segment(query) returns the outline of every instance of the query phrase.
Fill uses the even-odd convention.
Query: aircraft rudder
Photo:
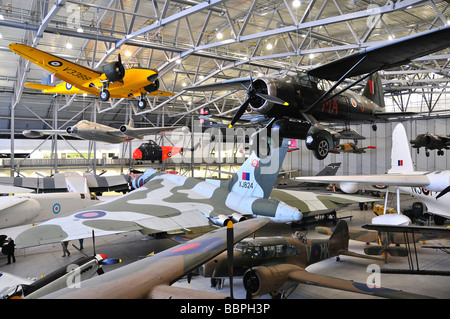
[[[336,254],[338,252],[344,250],[348,250],[349,240],[350,238],[348,225],[346,221],[342,220],[340,220],[337,225],[335,229],[329,239],[330,243],[330,255]]]
[[[253,152],[228,182],[228,190],[238,193],[244,196],[250,196],[264,198],[268,198],[272,190],[280,170],[288,149],[288,139],[282,139],[281,145],[274,145],[271,149],[269,155],[263,158]]]
[[[392,139],[391,162],[391,168],[388,172],[389,174],[398,173],[402,173],[413,172],[414,170],[410,148],[410,144],[403,124],[399,123],[395,127],[392,134]]]

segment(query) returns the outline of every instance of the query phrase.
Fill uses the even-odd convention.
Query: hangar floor
[[[55,244],[25,249],[16,249],[16,263],[6,266],[6,256],[0,255],[0,271],[27,278],[38,278],[81,257],[81,253],[69,246],[71,256],[62,258],[62,249],[59,244]],[[103,266],[106,272],[111,270],[115,267],[120,267],[142,258],[152,252],[156,252],[172,247],[176,243],[170,239],[156,239],[145,236],[136,231],[128,234],[96,238],[96,252],[105,254],[109,257],[121,258],[123,262],[117,265]],[[389,257],[387,265],[382,261],[376,261],[346,256],[342,256],[338,263],[335,258],[322,261],[308,267],[308,271],[365,283],[369,275],[366,268],[375,262],[382,268],[391,268],[408,269],[407,258],[397,257]],[[450,298],[450,277],[440,276],[381,274],[381,285],[388,288],[398,289],[437,298]],[[373,297],[308,285],[301,284],[295,289],[288,299],[356,299]],[[450,255],[448,251],[420,248],[424,243],[418,243],[418,258],[421,270],[450,270]],[[366,223],[370,223],[373,214],[370,210],[361,212],[356,204],[338,212],[338,217],[353,217],[345,218],[351,228],[357,228]],[[186,278],[182,278],[173,285],[214,292],[216,288],[211,288],[209,279],[202,276],[194,276],[189,287]],[[256,236],[279,235],[291,236],[293,230],[289,225],[271,224],[257,232]],[[234,282],[234,294],[236,299],[244,299],[246,294],[239,276]],[[363,253],[364,243],[351,240],[349,249],[356,252]],[[308,238],[326,238],[326,236],[317,233],[312,225],[307,234]],[[91,240],[84,240],[84,252],[88,254],[93,252]],[[227,279],[221,292],[227,294],[229,288]],[[441,245],[449,246],[450,240],[440,240]],[[436,244],[428,241],[428,245]],[[78,246],[78,241],[73,243]]]

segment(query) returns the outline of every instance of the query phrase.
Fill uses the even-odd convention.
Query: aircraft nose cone
[[[142,159],[142,151],[140,149],[136,149],[133,153],[133,159]]]

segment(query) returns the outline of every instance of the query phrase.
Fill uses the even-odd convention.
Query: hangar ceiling
[[[0,0],[0,133],[9,134],[12,129],[19,135],[24,129],[51,128],[64,128],[82,119],[92,120],[117,127],[133,116],[136,126],[188,125],[203,106],[208,106],[212,113],[231,116],[245,98],[245,92],[223,92],[205,93],[184,91],[184,87],[238,77],[255,76],[263,74],[280,74],[290,69],[305,70],[376,44],[450,24],[449,1],[396,0],[381,1],[346,0],[258,1],[211,0],[202,2],[190,0],[163,1],[149,0],[59,0],[55,1],[35,0]],[[116,60],[119,52],[127,65],[158,68],[160,75],[160,89],[176,93],[172,98],[148,98],[150,106],[143,111],[137,110],[135,100],[112,100],[104,103],[92,96],[50,96],[22,86],[27,82],[41,82],[42,76],[48,76],[44,70],[12,53],[7,46],[14,42],[23,43],[93,68],[101,68],[103,63]],[[387,94],[392,96],[396,110],[407,108],[411,93],[420,93],[426,106],[424,111],[433,111],[440,99],[444,99],[447,91],[450,55],[448,49],[382,73]]]

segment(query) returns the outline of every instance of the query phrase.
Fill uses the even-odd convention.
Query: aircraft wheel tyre
[[[322,160],[326,158],[328,154],[329,150],[329,145],[328,141],[324,138],[323,137],[319,137],[317,141],[317,147],[314,151],[313,149],[313,154],[318,160]]]
[[[100,93],[99,97],[101,101],[108,101],[110,97],[110,92],[107,90],[102,90]]]
[[[140,110],[142,110],[146,108],[147,104],[145,100],[146,99],[141,99],[139,100],[137,105]]]

